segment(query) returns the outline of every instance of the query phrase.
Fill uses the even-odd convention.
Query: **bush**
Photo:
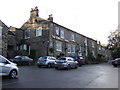
[[[20,50],[16,53],[19,55],[24,56],[28,56],[28,52],[25,50]]]

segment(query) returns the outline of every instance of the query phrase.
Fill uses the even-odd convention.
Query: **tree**
[[[113,32],[111,32],[109,37],[107,38],[109,39],[108,42],[109,40],[108,47],[111,51],[111,52],[113,59],[118,58],[120,58],[120,29],[119,28]]]

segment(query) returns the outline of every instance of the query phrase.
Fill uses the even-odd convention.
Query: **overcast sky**
[[[29,19],[30,15],[30,10],[36,6],[38,6],[39,12],[39,17],[46,19],[47,19],[49,14],[53,14],[53,16],[54,22],[55,22],[72,30],[91,38],[95,40],[101,41],[101,43],[106,44],[108,39],[109,38],[107,38],[111,31],[113,31],[117,29],[118,25],[118,1],[120,0],[0,0],[0,18],[9,28],[9,26],[13,26],[19,28],[23,25],[24,21],[25,22]]]

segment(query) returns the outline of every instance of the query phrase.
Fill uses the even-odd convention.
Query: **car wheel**
[[[17,71],[16,70],[12,70],[9,75],[9,77],[13,79],[16,78],[17,78]]]
[[[55,69],[58,69],[58,67],[55,67]]]
[[[67,67],[67,69],[68,71],[71,67],[69,64]]]
[[[51,64],[50,63],[46,66],[49,68],[51,68]]]
[[[75,65],[75,69],[79,68],[78,67],[78,65]]]
[[[80,67],[83,65],[79,64],[79,68]]]
[[[117,67],[117,65],[114,65],[114,67]]]
[[[38,65],[39,69],[41,66],[42,65]]]

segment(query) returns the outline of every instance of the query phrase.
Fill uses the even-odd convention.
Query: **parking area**
[[[3,77],[2,83],[2,87],[5,88],[117,88],[118,86],[118,68],[114,68],[112,65],[108,64],[95,64],[91,65],[85,65],[76,69],[64,70],[57,70],[53,68],[48,68],[44,67],[38,68],[36,65],[32,66],[19,66],[19,78],[17,79],[10,79],[7,77]],[[114,79],[113,77],[114,75]]]

